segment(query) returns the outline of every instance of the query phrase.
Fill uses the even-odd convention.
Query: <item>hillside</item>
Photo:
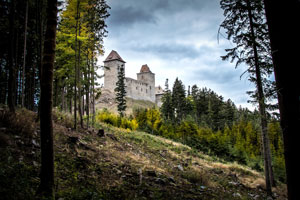
[[[104,90],[101,91],[101,96],[96,101],[96,105],[95,107],[99,110],[106,108],[107,109],[111,112],[114,113],[118,113],[117,108],[117,104],[115,101],[115,96],[109,91],[104,89]],[[144,109],[145,108],[151,108],[156,106],[154,102],[142,100],[137,100],[130,98],[127,97],[126,100],[127,109],[126,110],[126,115],[128,115],[132,114],[134,109],[140,108]]]
[[[141,132],[124,130],[102,124],[98,124],[96,129],[75,131],[70,128],[70,119],[61,113],[57,113],[54,117],[55,161],[56,174],[55,186],[56,198],[61,200],[74,199],[258,199],[267,199],[264,189],[264,177],[259,173],[234,163],[226,163],[221,160],[206,155],[180,143]],[[0,160],[0,194],[2,199],[32,199],[39,183],[39,162],[40,152],[38,124],[34,123],[35,114],[26,110],[19,110],[16,116],[11,116],[5,111],[0,112],[0,145],[1,149]],[[274,190],[274,199],[286,199],[286,187],[281,183]],[[96,132],[100,128],[105,130],[105,135],[101,137]]]

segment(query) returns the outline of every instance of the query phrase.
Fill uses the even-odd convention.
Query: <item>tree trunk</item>
[[[27,30],[28,14],[28,0],[26,0],[25,16],[25,20],[24,37],[24,42],[23,55],[23,59],[22,76],[22,92],[21,97],[22,99],[21,106],[24,107],[25,93],[24,94],[25,86],[25,75],[26,59],[26,50],[27,44],[26,46],[27,42]]]
[[[300,92],[299,87],[300,83],[299,74],[296,69],[299,68],[299,51],[295,50],[300,44],[298,24],[300,20],[300,4],[298,0],[291,0],[284,3],[278,0],[264,0],[268,27],[269,31],[274,68],[276,84],[277,89],[279,106],[281,127],[283,132],[284,148],[287,181],[288,197],[289,200],[295,200],[299,198],[298,185],[294,183],[297,183],[299,179],[298,161],[294,154],[298,151],[298,145],[297,133],[299,133],[300,115]]]
[[[15,0],[13,0],[11,1],[10,12],[9,26],[10,28],[9,33],[10,41],[8,55],[9,76],[8,85],[8,104],[10,112],[15,113],[15,108],[16,84],[16,74],[14,54],[15,48],[15,25],[14,27],[15,19]]]
[[[82,78],[81,71],[81,64],[80,66],[81,59],[80,55],[81,51],[81,43],[79,39],[78,44],[78,65],[77,63],[78,71],[78,96],[79,94],[78,103],[78,107],[80,119],[80,125],[82,129],[83,127],[83,119],[82,108],[81,91],[81,82]],[[78,32],[78,36],[80,36],[81,27],[81,23],[79,22]],[[80,19],[79,2],[78,5],[78,20],[80,20]],[[80,0],[77,1],[80,2]]]
[[[54,199],[54,163],[53,140],[52,110],[53,76],[53,71],[55,55],[56,25],[57,27],[57,0],[47,0],[47,24],[44,45],[44,49],[42,71],[41,94],[40,121],[41,153],[41,171],[40,175],[41,181],[38,190],[37,194],[41,195],[43,199],[44,198],[49,199]]]
[[[92,78],[92,123],[93,127],[95,123],[95,77],[94,73],[95,75],[94,62],[94,58],[92,54],[92,70],[91,74]]]
[[[247,0],[248,14],[250,25],[252,41],[253,48],[254,52],[255,66],[256,82],[256,86],[258,93],[258,97],[259,109],[261,120],[262,137],[262,141],[264,160],[265,175],[266,183],[266,189],[268,194],[272,196],[272,187],[273,183],[272,182],[273,178],[271,162],[271,156],[267,127],[267,117],[266,113],[265,100],[262,83],[259,63],[257,49],[255,38],[255,35],[253,21],[250,2],[251,1]]]
[[[78,56],[77,48],[78,42],[78,28],[79,16],[79,12],[80,0],[77,0],[76,13],[76,25],[75,32],[76,30],[75,37],[75,79],[74,94],[75,98],[74,99],[74,127],[76,131],[77,129],[77,98],[78,98],[77,94],[78,78],[78,71],[79,65],[77,56]],[[79,109],[80,111],[80,108]]]
[[[65,90],[64,92],[65,88],[63,84],[61,91],[61,110],[64,111],[65,109]]]
[[[90,65],[88,55],[87,56],[87,67],[88,69],[86,74],[85,72],[86,84],[86,106],[87,122],[87,128],[89,128],[89,116],[90,104],[89,100],[90,101],[89,97],[90,95],[90,88],[89,90],[90,86]]]

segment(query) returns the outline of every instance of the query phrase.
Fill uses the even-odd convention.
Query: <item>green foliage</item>
[[[0,189],[1,199],[34,199],[35,192],[39,184],[38,173],[38,168],[35,168],[31,163],[29,164],[24,162],[20,162],[16,160],[10,155],[8,151],[2,151],[0,155],[4,157],[0,159]]]
[[[126,99],[125,80],[125,75],[124,66],[119,66],[118,69],[118,81],[117,81],[115,90],[116,94],[116,101],[118,104],[118,110],[120,117],[123,117],[127,106],[126,105]]]
[[[97,121],[103,122],[109,124],[113,126],[122,128],[132,130],[136,130],[138,127],[139,126],[137,120],[135,119],[131,119],[131,120],[124,117],[121,117],[109,112],[110,111],[105,110],[104,111],[98,112],[96,118]]]

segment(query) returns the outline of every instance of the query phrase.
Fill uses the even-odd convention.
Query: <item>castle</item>
[[[161,104],[161,98],[163,94],[163,89],[159,86],[155,88],[155,74],[151,72],[150,68],[146,64],[141,67],[139,74],[137,72],[137,79],[130,78],[125,76],[126,95],[127,97],[138,100],[147,100],[156,103],[159,107]],[[121,66],[125,68],[125,62],[116,51],[112,50],[104,61],[104,88],[114,93],[114,90],[116,86],[116,82],[118,81],[118,72]]]

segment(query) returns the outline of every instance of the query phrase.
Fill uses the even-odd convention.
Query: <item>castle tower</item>
[[[137,73],[137,80],[148,84],[149,93],[148,93],[151,100],[151,101],[155,102],[155,74],[150,71],[150,69],[147,64],[143,65],[142,66],[140,72],[141,73]]]
[[[112,92],[114,92],[115,87],[118,80],[118,71],[120,67],[124,67],[125,70],[125,62],[116,51],[112,50],[105,60],[104,61],[104,88],[109,90]]]

